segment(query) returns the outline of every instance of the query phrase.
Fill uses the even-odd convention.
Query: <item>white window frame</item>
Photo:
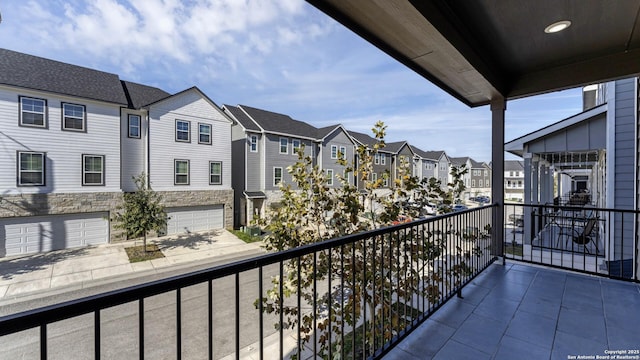
[[[336,145],[331,145],[331,159],[337,159],[338,157],[338,146]]]
[[[446,171],[446,169],[447,165],[445,164],[440,164],[440,170],[442,171]]]
[[[279,186],[279,185],[283,180],[283,168],[281,167],[274,167],[273,170],[273,186]],[[280,173],[279,177],[276,176],[276,172],[278,169]],[[280,180],[276,181],[278,177],[279,179]]]
[[[373,174],[372,172],[372,180],[373,182],[377,181],[378,177],[378,174],[374,172]]]
[[[47,104],[47,100],[43,99],[25,96],[19,96],[19,126],[42,128],[47,128],[48,126],[47,110],[48,110]],[[42,124],[28,123],[24,123],[25,114],[42,114]],[[34,103],[32,104],[25,104],[25,99]],[[38,107],[42,107],[42,111],[36,111],[35,108]],[[41,104],[35,104],[35,102],[41,102]]]
[[[339,150],[342,155],[341,159],[346,160],[347,158],[347,150],[345,146],[340,146],[340,150]]]
[[[287,137],[280,137],[279,140],[279,153],[282,154],[288,154],[288,143],[289,141]],[[283,141],[284,139],[285,143],[283,145]],[[284,147],[284,152],[283,150]]]
[[[250,152],[257,153],[258,151],[258,139],[257,135],[250,135],[249,140],[249,142]]]
[[[186,159],[174,159],[174,185],[189,185],[190,183],[190,160]],[[178,169],[177,166],[179,162],[183,164],[183,162],[187,164],[187,169],[186,173],[178,173]],[[186,182],[178,182],[178,176],[186,176]]]
[[[334,170],[332,169],[326,169],[327,181],[327,185],[329,186],[333,186]]]
[[[201,144],[211,145],[212,143],[212,126],[211,124],[203,123],[198,123],[198,143]],[[209,129],[209,133],[207,134],[202,132],[202,131],[203,126],[204,127]],[[203,135],[208,136],[208,141],[202,141],[202,137]]]
[[[17,151],[17,186],[46,186],[46,152]],[[31,169],[22,169],[22,155],[37,155],[41,157],[41,161],[42,167],[39,171],[35,171]],[[22,173],[41,173],[41,181],[37,183],[22,183]]]
[[[191,126],[190,127],[191,122],[187,120],[182,120],[176,119],[175,122],[175,141],[178,142],[187,142],[187,143],[191,142],[190,134]],[[187,124],[187,128],[186,130],[182,129],[179,129],[179,123],[183,123]],[[187,137],[187,139],[180,139],[178,135],[182,133],[186,133]]]
[[[374,163],[375,165],[379,165],[380,161],[379,153],[375,153],[374,156]]]
[[[476,185],[475,179],[472,179],[471,182],[471,187],[476,187],[476,186],[475,183]]]
[[[127,125],[128,131],[128,137],[131,138],[135,138],[140,139],[141,137],[141,132],[142,128],[141,126],[142,122],[142,118],[140,115],[134,114],[128,114],[128,121]],[[132,134],[132,129],[137,129],[138,134],[137,136],[133,135]],[[136,119],[138,123],[137,125],[132,125],[132,119]]]
[[[389,186],[388,179],[387,177],[383,177],[382,182],[383,187],[387,187]]]
[[[380,165],[386,165],[386,155],[384,154],[380,154]]]
[[[105,155],[82,154],[82,186],[105,186]],[[100,171],[87,170],[87,158],[95,158],[100,159],[100,163],[101,167]],[[92,174],[100,174],[100,181],[96,183],[92,182],[87,182],[87,175]]]
[[[486,187],[490,187],[490,180],[487,179],[485,182]]]
[[[209,161],[209,184],[212,185],[222,185],[222,177],[223,173],[222,162],[220,161]],[[213,165],[215,164],[219,164],[219,173],[215,174],[213,170]],[[220,180],[216,181],[213,180],[214,176],[218,176]]]
[[[61,103],[62,107],[61,115],[62,117],[61,122],[62,130],[67,131],[86,132],[86,107],[83,105],[71,103],[65,103]],[[67,119],[76,121],[80,120],[81,125],[80,129],[72,127],[67,127]],[[69,107],[73,114],[67,115],[67,107]],[[81,110],[81,114],[77,115],[74,111]]]
[[[297,155],[296,151],[301,147],[301,140],[299,139],[293,139],[291,140],[292,146],[292,152],[291,150],[292,155]]]
[[[482,188],[483,186],[483,180],[481,179],[479,179],[479,187]]]

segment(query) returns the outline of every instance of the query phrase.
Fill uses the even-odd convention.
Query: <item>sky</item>
[[[453,157],[469,156],[479,161],[491,161],[491,114],[488,107],[469,108],[302,0],[90,0],[0,0],[0,47],[117,74],[123,79],[157,87],[173,94],[195,85],[217,104],[246,105],[284,114],[318,127],[340,124],[351,130],[370,134],[375,121],[382,120],[388,125],[386,142],[405,141],[424,150],[444,150]],[[582,111],[581,88],[507,102],[505,140],[511,140]]]

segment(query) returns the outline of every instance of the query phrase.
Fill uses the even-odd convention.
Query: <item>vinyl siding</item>
[[[123,110],[121,117],[121,153],[124,154],[121,166],[121,186],[123,191],[127,192],[136,191],[136,186],[133,177],[137,176],[145,170],[145,164],[147,137],[147,121],[146,112],[135,111],[131,110]],[[140,138],[128,138],[128,114],[139,115],[141,120]]]
[[[261,183],[261,179],[263,176],[263,170],[261,162],[263,147],[262,134],[249,133],[247,137],[251,135],[256,135],[258,138],[258,152],[250,152],[250,143],[247,139],[246,141],[245,151],[246,155],[246,190],[251,191],[257,191],[262,190]]]
[[[231,189],[231,122],[214,106],[201,96],[196,90],[182,93],[155,105],[150,108],[150,122],[149,126],[150,146],[150,177],[153,188],[157,191],[184,190],[212,190]],[[174,185],[174,159],[182,159],[189,160],[189,185]],[[190,121],[190,143],[175,141],[175,133],[176,119]],[[209,161],[222,161],[222,185],[209,185]],[[198,127],[199,123],[212,124],[212,144],[198,144]]]
[[[635,78],[615,81],[615,147],[613,156],[615,156],[615,196],[614,203],[616,209],[634,209],[635,187],[634,171],[636,164],[635,155],[637,151],[635,147],[637,141],[635,131],[637,126],[635,114],[635,107],[636,93]],[[624,254],[624,258],[631,258],[633,251],[631,242],[626,239],[632,239],[634,224],[632,217],[625,216],[623,221],[622,216],[617,215],[616,219],[615,228],[616,239],[615,258],[620,259],[620,253]],[[624,249],[620,248],[624,242]]]
[[[120,140],[119,128],[120,108],[116,105],[56,95],[6,87],[0,87],[0,145],[3,150],[0,154],[0,187],[5,195],[24,193],[64,193],[120,191]],[[46,186],[37,186],[17,187],[17,151],[25,151],[46,152]],[[47,100],[47,128],[19,127],[19,104],[18,96],[27,96]],[[105,159],[105,186],[82,186],[82,154],[103,155]],[[86,114],[86,132],[61,131],[61,106],[62,102],[84,105]]]
[[[346,151],[346,157],[348,165],[352,165],[352,159],[354,159],[354,148],[353,144],[347,135],[341,129],[340,131],[336,131],[329,135],[322,144],[321,153],[322,151],[322,160],[321,169],[333,169],[334,175],[343,174],[346,167],[337,163],[338,159],[331,159],[331,147],[336,145],[339,152],[341,147],[344,147]],[[341,185],[339,181],[334,177],[332,187],[340,187]],[[349,182],[353,184],[353,174],[349,174]]]
[[[291,152],[292,147],[291,140],[295,138],[300,139],[295,137],[288,137],[288,149],[287,154],[280,154],[279,151],[280,146],[279,141],[282,136],[270,134],[264,134],[265,170],[264,168],[265,182],[265,190],[277,190],[278,186],[273,186],[273,167],[281,167],[283,170],[283,181],[287,184],[292,184],[292,178],[288,173],[286,168],[294,164],[297,160],[297,155]],[[311,141],[299,139],[305,147],[304,151],[305,155],[311,156],[313,148]]]

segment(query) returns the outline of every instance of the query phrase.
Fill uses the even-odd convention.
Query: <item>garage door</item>
[[[0,242],[0,255],[4,252],[7,256],[43,252],[54,250],[77,247],[88,245],[107,243],[109,236],[109,224],[107,219],[108,213],[102,212],[98,213],[90,213],[66,215],[39,216],[4,219],[0,219],[0,240],[5,239],[4,244]]]
[[[179,234],[216,229],[224,228],[224,212],[223,205],[216,205],[218,206],[171,208],[167,208],[167,213],[170,218],[167,224],[167,234]]]

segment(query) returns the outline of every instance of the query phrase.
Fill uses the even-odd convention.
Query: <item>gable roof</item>
[[[118,75],[52,60],[0,48],[0,84],[13,86],[94,100],[124,105],[129,104]]]
[[[125,81],[121,81],[124,90],[127,97],[130,108],[139,109],[145,106],[159,101],[171,96],[171,94],[161,89],[141,84]]]
[[[250,118],[247,115],[243,110],[237,107],[230,105],[224,104],[223,107],[225,109],[232,115],[245,130],[260,132],[261,130],[255,122]]]
[[[426,152],[417,147],[413,145],[409,145],[414,153],[415,154],[424,159],[427,159],[427,155]]]
[[[244,105],[238,105],[256,124],[266,132],[284,135],[292,135],[316,140],[317,128],[304,122],[294,119],[287,115],[268,111],[251,107]]]
[[[471,158],[467,157],[449,157],[451,164],[456,165],[454,166],[459,166],[467,163],[467,161]]]
[[[406,141],[397,141],[399,142],[386,143],[385,150],[386,150],[393,153],[399,153],[400,151],[407,143]]]
[[[374,138],[368,135],[363,133],[357,132],[351,130],[347,130],[347,132],[351,137],[362,145],[370,148],[374,146],[378,141]],[[383,148],[379,149],[379,152],[393,153],[393,151],[388,149],[388,144]]]
[[[440,159],[443,155],[446,157],[446,155],[444,151],[440,150],[441,151],[426,151],[425,154],[424,158],[431,160],[439,161]]]
[[[504,171],[523,171],[524,167],[524,165],[522,161],[514,160],[505,160],[504,165]]]

